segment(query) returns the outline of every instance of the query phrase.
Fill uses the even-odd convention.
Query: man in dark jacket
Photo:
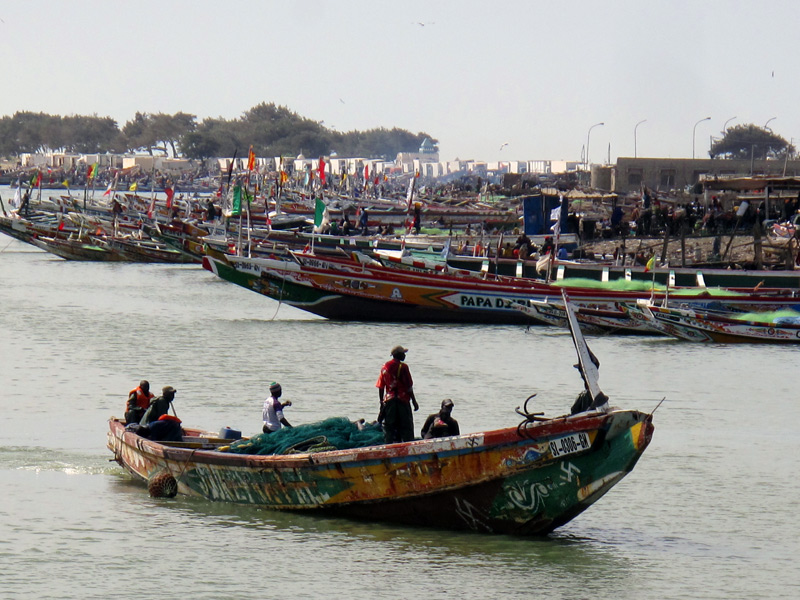
[[[172,386],[165,386],[162,390],[162,395],[152,400],[148,408],[140,421],[141,426],[146,426],[153,422],[158,420],[163,415],[168,414],[171,403],[174,399],[176,391]]]
[[[458,422],[450,416],[454,405],[452,399],[446,399],[442,401],[440,412],[429,415],[422,428],[421,435],[423,439],[460,435],[460,431]]]

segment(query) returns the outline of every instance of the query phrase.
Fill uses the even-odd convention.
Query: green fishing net
[[[618,291],[639,291],[650,292],[653,287],[652,281],[618,279],[604,282],[586,278],[566,278],[562,280],[552,281],[553,285],[567,288],[574,287]],[[701,295],[718,296],[739,296],[740,292],[718,287],[698,288],[670,288],[670,296],[697,296]],[[661,292],[666,291],[666,286],[655,282],[655,290]]]
[[[360,424],[341,417],[334,417],[313,423],[295,426],[290,428],[284,427],[276,432],[267,434],[261,433],[247,439],[238,440],[230,445],[229,452],[241,454],[256,454],[260,455],[287,454],[349,449],[384,444],[384,433],[378,424]]]

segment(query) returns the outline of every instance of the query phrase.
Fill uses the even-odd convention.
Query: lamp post
[[[693,128],[693,145],[692,158],[695,159],[695,140],[696,128],[699,123],[706,121],[711,119],[711,117],[708,117],[701,119],[696,123],[695,124]]]
[[[585,170],[588,170],[589,162],[589,146],[591,130],[598,126],[603,126],[605,122],[600,122],[591,126],[587,133],[586,156],[585,154]]]
[[[725,135],[727,130],[727,126],[729,122],[736,119],[738,117],[734,116],[725,121],[722,131],[723,136]]]
[[[637,130],[639,125],[647,121],[647,119],[643,119],[636,124],[634,128],[634,158],[637,158]]]
[[[776,117],[771,117],[773,118],[768,119],[764,126],[764,129],[770,132],[772,132],[772,131],[768,126],[771,121],[776,119]]]

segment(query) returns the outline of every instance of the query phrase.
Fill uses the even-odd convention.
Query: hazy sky
[[[137,111],[173,113],[181,111],[204,117],[235,118],[259,102],[273,102],[340,131],[395,126],[438,138],[441,159],[512,160],[533,159],[580,160],[589,137],[589,157],[594,162],[634,155],[635,124],[638,156],[692,157],[694,130],[696,156],[707,156],[710,136],[719,136],[725,123],[766,125],[788,140],[800,141],[800,83],[798,55],[800,4],[786,0],[764,2],[690,0],[520,1],[349,0],[321,1],[91,0],[0,2],[0,42],[4,46],[0,116],[22,111],[109,116],[123,126]]]

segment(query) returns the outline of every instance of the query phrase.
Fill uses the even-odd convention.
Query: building
[[[702,179],[757,175],[768,176],[783,176],[792,177],[800,174],[800,160],[773,159],[761,160],[642,158],[620,157],[611,169],[610,191],[621,193],[639,192],[643,185],[657,192],[682,191],[693,187]],[[602,167],[592,166],[591,186],[600,189],[608,189],[604,182],[608,178]]]

